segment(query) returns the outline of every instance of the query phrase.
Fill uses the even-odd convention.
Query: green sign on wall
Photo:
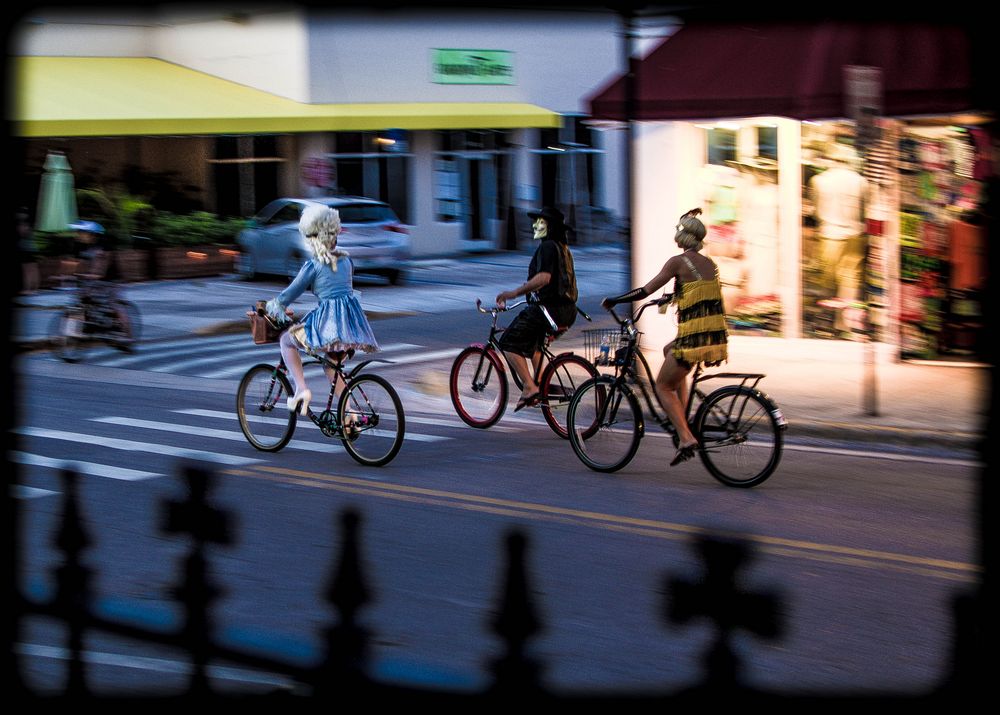
[[[449,84],[514,84],[513,71],[513,52],[499,50],[450,49],[432,49],[432,75],[434,83]]]

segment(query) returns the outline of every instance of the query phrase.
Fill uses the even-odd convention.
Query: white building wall
[[[213,19],[197,22],[185,22],[184,17],[164,14],[161,25],[153,32],[152,55],[215,76],[301,102],[310,102],[307,35],[302,12],[297,9],[278,13],[253,14],[239,19]]]
[[[141,57],[148,56],[152,41],[154,12],[137,10],[126,15],[116,9],[66,9],[56,10],[40,8],[21,17],[10,38],[10,53],[16,56],[76,56]]]
[[[699,201],[696,184],[691,178],[704,161],[705,151],[704,132],[691,124],[676,122],[640,122],[635,125],[636,154],[633,209],[634,213],[631,267],[633,288],[644,285],[655,276],[670,257],[682,253],[673,240],[676,224],[681,214],[697,206]],[[648,308],[638,327],[644,333],[641,346],[655,374],[663,360],[661,348],[676,336],[675,310],[671,308],[666,316]],[[673,291],[673,284],[669,283],[664,289]]]
[[[585,96],[620,72],[616,16],[610,12],[530,12],[470,10],[328,11],[312,9],[308,16],[312,102],[529,102],[560,113],[583,113]],[[432,80],[432,48],[503,50],[513,52],[514,85],[435,84]]]

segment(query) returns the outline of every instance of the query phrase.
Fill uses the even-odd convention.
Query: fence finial
[[[490,665],[496,678],[491,690],[509,695],[541,692],[541,666],[528,655],[528,640],[543,629],[536,613],[528,583],[526,559],[527,540],[523,533],[516,531],[509,534],[506,539],[507,569],[498,611],[492,621],[492,628],[502,639],[506,645],[506,653]]]
[[[741,681],[740,664],[731,646],[731,637],[739,627],[762,637],[775,638],[781,634],[781,624],[778,618],[780,599],[773,595],[747,593],[738,587],[738,572],[753,555],[751,546],[745,540],[702,536],[695,541],[695,547],[701,555],[705,568],[703,580],[694,584],[674,578],[667,578],[666,591],[669,601],[666,614],[671,622],[684,624],[698,617],[705,617],[716,625],[716,639],[705,656],[706,678],[703,687],[714,694],[726,690],[745,689]]]
[[[223,592],[213,584],[204,552],[207,543],[230,544],[230,539],[228,514],[209,505],[206,500],[216,480],[213,472],[191,465],[181,468],[188,487],[187,500],[167,502],[163,530],[167,533],[187,534],[192,537],[191,551],[185,563],[181,583],[172,592],[184,606],[185,616],[183,633],[188,640],[193,668],[189,692],[194,695],[205,695],[211,691],[207,670],[213,647],[213,630],[210,614],[212,605]]]
[[[342,697],[347,690],[355,692],[370,683],[367,663],[369,631],[358,622],[357,614],[372,598],[362,570],[359,541],[360,517],[356,510],[347,510],[340,516],[341,546],[339,561],[327,592],[327,599],[336,609],[340,617],[337,624],[327,629],[325,633],[328,648],[326,662],[319,668],[315,685],[317,694],[332,697]]]
[[[85,529],[80,508],[78,491],[79,475],[74,471],[66,469],[61,472],[64,495],[63,518],[54,542],[64,557],[64,563],[56,569],[57,592],[54,607],[66,619],[68,635],[67,649],[69,653],[66,696],[78,696],[87,694],[85,666],[83,657],[84,635],[89,619],[92,571],[82,563],[81,554],[91,546],[91,540]]]

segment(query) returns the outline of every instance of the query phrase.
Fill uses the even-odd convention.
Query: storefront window
[[[699,201],[709,236],[702,251],[718,265],[730,330],[740,333],[764,335],[781,335],[782,306],[779,296],[779,229],[778,174],[776,144],[777,128],[748,125],[741,128],[705,127],[707,154],[699,178]]]
[[[977,159],[975,127],[943,126],[923,126],[913,123],[903,127],[899,141],[900,245],[900,347],[902,357],[930,359],[979,357],[982,353],[982,301],[986,278],[985,231],[979,212],[985,167]]]
[[[737,159],[737,132],[731,129],[721,128],[713,128],[708,130],[708,163],[714,165],[723,165]]]
[[[942,120],[917,122],[884,122],[882,139],[863,159],[853,147],[853,126],[833,123],[803,126],[803,176],[802,301],[803,335],[857,340],[863,336],[865,311],[873,317],[875,339],[899,343],[902,358],[939,359],[978,357],[981,353],[982,293],[986,277],[985,238],[979,212],[984,174],[983,155],[977,148],[976,126],[955,126]],[[895,226],[891,234],[884,233],[887,225]],[[882,318],[882,313],[895,317],[891,322]],[[890,274],[888,265],[899,267]]]
[[[334,152],[328,155],[331,165],[330,185],[326,188],[332,193],[372,198],[389,203],[404,224],[410,222],[410,213],[408,184],[411,160],[409,132],[394,130],[387,132],[339,132],[334,134]]]
[[[463,221],[466,225],[465,238],[469,240],[485,239],[491,237],[492,223],[506,213],[505,197],[510,178],[503,172],[507,165],[500,160],[510,147],[508,134],[500,130],[443,130],[436,132],[436,147],[434,171],[434,203],[436,220],[443,222]]]
[[[849,125],[808,125],[803,126],[803,225],[802,250],[803,330],[805,337],[848,338],[861,336],[863,328],[862,270],[867,244],[864,208],[870,186],[862,171],[861,158],[853,147],[853,128]]]

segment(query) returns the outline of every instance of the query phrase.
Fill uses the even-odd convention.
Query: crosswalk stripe
[[[11,494],[14,498],[23,499],[29,499],[42,497],[51,495],[58,494],[56,491],[14,484],[10,486],[11,490]]]
[[[39,455],[17,451],[10,453],[11,459],[20,464],[53,468],[58,469],[68,468],[80,473],[89,475],[129,481],[133,481],[162,476],[163,474],[114,466],[74,460],[61,460]]]
[[[391,359],[390,364],[386,367],[391,367],[394,365],[402,365],[441,359],[447,357],[454,357],[458,355],[462,348],[450,348],[447,349],[415,354]]]
[[[254,362],[242,363],[238,365],[231,365],[212,371],[205,372],[202,376],[208,378],[222,378],[231,377],[244,374],[254,364],[260,360]],[[383,346],[381,352],[374,354],[376,356],[386,353],[390,353],[410,349],[418,348],[421,346],[407,343],[400,343]],[[355,359],[365,359],[364,356],[359,354]],[[274,357],[275,362],[278,357]]]
[[[405,418],[407,424],[419,424],[463,429],[468,426],[457,417],[453,419],[444,419],[406,413]],[[234,414],[230,412],[192,408],[172,410],[176,413],[202,417],[226,419],[235,419]],[[518,428],[495,425],[491,430],[506,432],[522,431]],[[309,420],[300,420],[296,425],[305,425],[310,428],[319,429]],[[274,423],[280,424],[286,421],[282,418],[273,418]],[[406,438],[411,437],[408,432]]]
[[[74,442],[126,451],[151,453],[186,459],[218,463],[233,466],[237,466],[260,463],[261,459],[236,456],[201,450],[191,449],[153,443],[113,438],[105,436],[70,432],[29,426],[14,429],[16,433],[28,436]]]
[[[137,348],[137,352],[131,355],[118,356],[112,359],[100,362],[106,366],[123,367],[135,364],[140,364],[153,358],[171,357],[177,355],[189,355],[195,352],[220,352],[229,349],[256,347],[245,336],[225,335],[194,338],[186,338],[181,341],[174,341],[153,345],[145,345],[141,343]]]
[[[245,441],[244,435],[239,432],[199,427],[195,429],[190,425],[185,425],[122,417],[100,417],[90,419],[96,422],[186,434],[191,434],[192,430],[196,429],[198,435],[227,440],[240,441]],[[331,448],[329,444],[305,442],[298,440],[293,440],[287,447],[304,450],[323,452],[336,451],[336,448]],[[446,440],[451,438],[444,436],[420,434],[405,432],[404,440],[423,442],[434,442]],[[376,431],[367,433],[372,436],[385,436]],[[231,419],[236,420],[235,415],[228,415]]]

